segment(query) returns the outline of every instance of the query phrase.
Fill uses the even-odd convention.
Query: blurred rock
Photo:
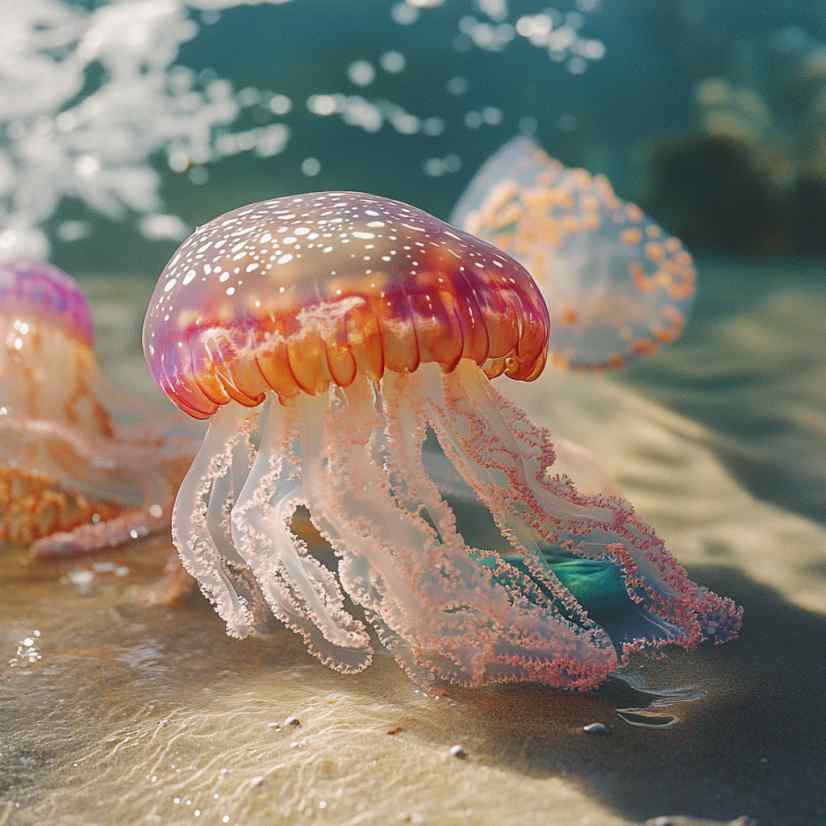
[[[688,134],[666,138],[649,145],[646,155],[647,181],[643,200],[647,208],[690,245],[706,249],[758,255],[776,253],[806,255],[826,255],[826,45],[798,27],[787,26],[769,35],[741,42],[725,72],[701,79],[694,88],[695,128]]]
[[[652,146],[648,154],[647,178],[642,199],[645,208],[689,246],[742,253],[761,253],[782,252],[788,245],[785,228],[788,197],[772,173],[773,161],[769,154],[750,141],[732,136],[696,134],[684,137],[663,139]]]

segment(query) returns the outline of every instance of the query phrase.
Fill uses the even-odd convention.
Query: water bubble
[[[385,72],[396,74],[402,72],[406,65],[406,60],[403,54],[397,51],[388,51],[381,55],[380,64]]]
[[[508,16],[507,0],[476,0],[478,8],[491,19],[497,21],[505,20]]]
[[[422,124],[422,131],[429,136],[436,136],[440,135],[444,132],[445,124],[444,120],[439,117],[427,117]]]
[[[496,107],[490,106],[485,106],[482,111],[482,117],[485,123],[489,125],[497,125],[501,124],[503,117],[502,110]]]
[[[585,40],[579,42],[578,49],[579,53],[585,58],[596,61],[601,59],[605,56],[606,48],[603,42],[598,40]]]
[[[331,95],[314,94],[307,99],[307,108],[314,114],[322,116],[332,115],[336,110],[337,106],[335,98]]]
[[[257,89],[253,87],[245,87],[238,92],[237,100],[241,106],[250,107],[259,103],[261,96],[261,92]]]
[[[276,115],[286,115],[292,110],[292,102],[290,98],[283,94],[274,94],[269,101],[268,106],[271,112]]]
[[[469,85],[467,79],[461,76],[454,76],[448,80],[446,87],[449,94],[456,95],[462,95],[466,93]]]
[[[372,64],[365,60],[357,60],[350,64],[348,68],[348,77],[353,84],[364,87],[370,84],[374,81],[376,74],[375,70]]]
[[[424,161],[422,167],[425,174],[432,177],[436,177],[442,175],[444,172],[442,159],[438,158],[429,158]]]
[[[321,172],[321,163],[316,157],[308,157],[303,160],[301,166],[302,175],[303,174],[308,177],[313,177],[317,175]]]
[[[73,220],[68,220],[60,223],[57,229],[57,234],[60,240],[69,243],[78,241],[89,236],[91,232],[91,226],[87,221]]]
[[[275,124],[265,127],[261,127],[252,131],[256,152],[259,156],[266,157],[271,157],[281,153],[285,148],[289,140],[290,131],[288,126],[281,124]]]
[[[153,213],[142,218],[139,223],[139,228],[144,237],[150,240],[180,240],[190,233],[190,227],[176,215],[160,213]],[[149,512],[152,514],[152,507]],[[159,506],[151,506],[154,508]]]
[[[471,110],[466,113],[464,118],[465,124],[468,129],[478,129],[482,124],[482,114],[475,110]]]
[[[411,25],[417,21],[419,14],[418,9],[408,3],[404,2],[396,4],[392,7],[391,12],[392,19],[397,23],[401,25]]]
[[[425,174],[431,177],[437,177],[445,174],[457,172],[461,167],[461,159],[454,152],[442,158],[436,157],[426,159],[423,163],[422,168]]]
[[[446,172],[451,173],[458,172],[461,168],[462,163],[460,158],[456,153],[451,153],[444,157],[444,167]]]
[[[16,648],[15,656],[8,661],[9,666],[13,668],[18,668],[33,665],[39,662],[42,658],[42,653],[38,644],[41,635],[39,630],[34,630],[30,635],[25,637],[19,641]]]

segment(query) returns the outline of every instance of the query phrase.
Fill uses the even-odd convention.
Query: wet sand
[[[630,679],[652,689],[696,689],[703,697],[661,709],[677,719],[662,731],[627,725],[616,709],[646,706],[652,698],[617,680],[588,696],[570,696],[534,687],[424,696],[384,656],[359,677],[342,677],[319,666],[286,630],[242,642],[227,639],[219,621],[197,595],[176,608],[144,607],[138,597],[160,574],[170,547],[160,540],[97,558],[57,564],[31,564],[20,550],[0,554],[0,824],[218,823],[353,824],[633,824],[665,813],[724,820],[747,814],[766,824],[789,826],[826,821],[823,775],[826,737],[826,510],[823,497],[826,372],[820,343],[826,299],[821,267],[764,269],[706,263],[697,317],[683,342],[659,359],[614,379],[552,375],[531,386],[512,388],[534,417],[594,450],[639,510],[652,521],[693,577],[745,606],[744,634],[733,644],[634,663]],[[133,384],[148,386],[135,346],[148,283],[90,281],[105,366]],[[581,727],[596,721],[608,725],[607,735],[585,735]],[[449,754],[458,743],[466,758]]]

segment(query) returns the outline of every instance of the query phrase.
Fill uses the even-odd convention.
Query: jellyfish
[[[93,326],[89,306],[77,283],[64,272],[43,262],[0,265],[0,544],[31,545],[34,556],[69,555],[115,546],[168,527],[175,490],[194,451],[194,443],[168,415],[151,413],[151,406],[119,389],[116,394],[102,376],[95,359]]]
[[[546,363],[550,319],[541,293],[526,269],[502,251],[409,205],[374,195],[351,192],[320,192],[265,200],[221,215],[196,230],[179,248],[160,275],[147,311],[142,341],[149,370],[167,397],[190,417],[208,420],[208,430],[175,501],[171,533],[183,563],[235,637],[246,637],[256,626],[246,595],[253,580],[274,617],[302,637],[309,651],[331,668],[350,674],[370,665],[377,642],[421,685],[538,682],[573,690],[597,686],[635,650],[697,645],[704,637],[724,641],[737,633],[741,611],[732,603],[693,583],[627,501],[599,490],[601,477],[587,453],[569,445],[559,452],[550,434],[493,387],[494,378],[534,381]],[[297,523],[309,519],[324,542],[311,542]]]
[[[482,165],[454,209],[451,221],[513,255],[533,274],[548,301],[554,335],[549,359],[555,366],[582,369],[616,369],[637,358],[650,355],[680,336],[695,293],[695,272],[691,257],[677,238],[671,237],[637,206],[620,200],[605,176],[594,176],[583,169],[569,169],[550,157],[529,138],[519,137],[507,143]]]

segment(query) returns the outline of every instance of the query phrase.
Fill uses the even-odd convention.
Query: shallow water
[[[821,343],[826,294],[822,266],[747,266],[708,261],[701,268],[702,289],[696,317],[682,342],[656,359],[614,379],[548,374],[532,386],[507,386],[536,418],[594,450],[695,579],[745,605],[743,637],[730,645],[634,663],[631,673],[589,696],[570,696],[534,687],[425,696],[384,656],[364,674],[346,678],[322,668],[287,630],[239,643],[224,636],[222,624],[198,596],[175,608],[147,607],[141,598],[160,575],[170,547],[161,540],[96,558],[56,564],[31,564],[20,550],[0,554],[0,824],[179,823],[412,823],[627,824],[670,812],[726,820],[744,813],[770,824],[810,824],[826,818],[826,794],[822,780],[826,717],[823,641],[826,637],[826,517],[822,452],[826,383]],[[105,369],[123,381],[151,390],[135,345],[149,282],[88,278]],[[654,730],[628,708],[675,719]],[[582,727],[596,721],[608,725],[608,735],[584,735]],[[453,744],[464,747],[465,759],[450,756]]]

